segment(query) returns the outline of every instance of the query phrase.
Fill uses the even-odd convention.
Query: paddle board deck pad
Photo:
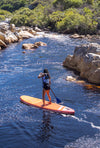
[[[37,98],[24,95],[20,97],[21,102],[25,103],[26,104],[30,105],[43,109],[55,112],[59,113],[66,114],[74,115],[75,111],[72,109],[66,106],[61,105],[56,103],[53,103],[49,104],[49,101],[45,101],[45,106],[43,106],[43,101],[44,100],[40,99]]]

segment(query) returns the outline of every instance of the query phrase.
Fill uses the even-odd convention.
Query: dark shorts
[[[45,90],[50,90],[50,85],[48,84],[44,84],[43,87]]]

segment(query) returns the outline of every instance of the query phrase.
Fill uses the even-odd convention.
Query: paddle
[[[50,87],[51,91],[55,97],[56,99],[56,101],[58,104],[62,102],[61,101],[59,98],[58,99],[52,89]]]

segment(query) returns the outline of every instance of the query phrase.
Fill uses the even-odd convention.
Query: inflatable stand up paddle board
[[[40,99],[37,98],[24,95],[20,97],[21,102],[22,102],[29,105],[35,106],[35,107],[47,110],[59,113],[63,114],[67,114],[74,115],[75,111],[72,109],[66,106],[61,105],[56,103],[53,103],[49,104],[49,101],[45,101],[45,106],[43,106],[43,101],[44,100]]]

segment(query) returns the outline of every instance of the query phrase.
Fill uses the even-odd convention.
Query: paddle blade
[[[58,104],[61,103],[61,100],[56,97],[56,101]]]

